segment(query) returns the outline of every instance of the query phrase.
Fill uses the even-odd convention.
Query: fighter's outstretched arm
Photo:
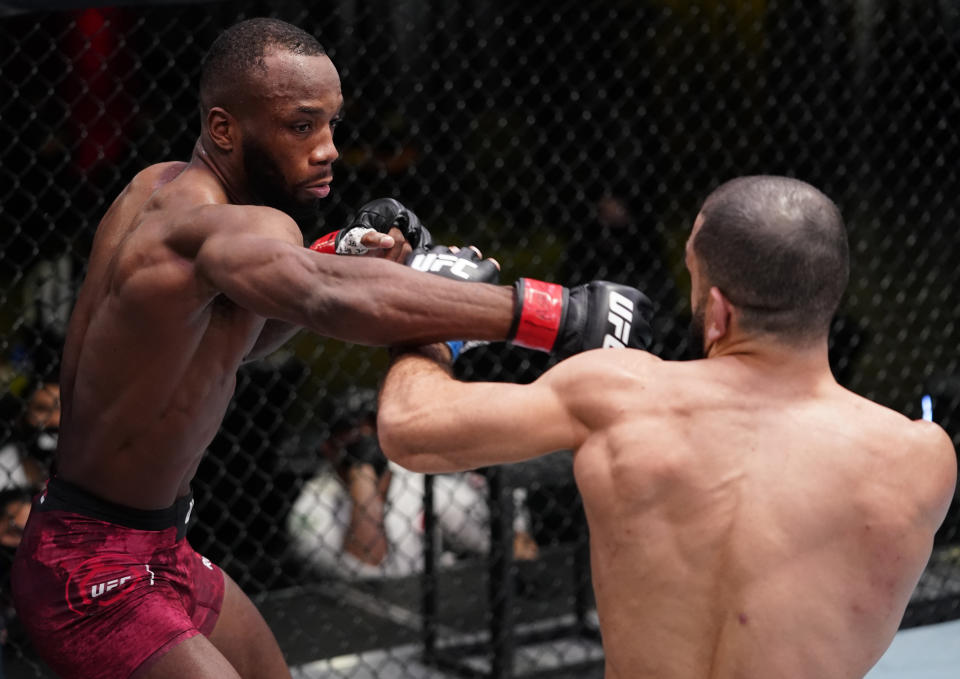
[[[424,354],[411,352],[399,356],[391,366],[382,389],[378,417],[378,435],[384,452],[390,459],[416,472],[442,473],[522,461],[557,450],[579,448],[589,433],[589,427],[571,412],[564,385],[575,376],[580,364],[576,358],[560,363],[531,384],[523,385],[505,383],[461,382],[454,379],[437,354],[441,347],[423,347]]]
[[[301,330],[301,326],[274,319],[268,319],[254,346],[244,359],[248,361],[256,360],[269,355],[284,345]],[[411,250],[410,246],[403,239],[403,234],[395,228],[388,234],[373,232],[368,232],[360,239],[360,243],[369,250],[366,256],[381,258],[402,263]]]
[[[232,229],[218,229],[206,235],[194,258],[198,276],[214,291],[222,293],[242,307],[268,318],[300,326],[318,334],[352,342],[375,345],[418,344],[450,339],[505,340],[513,317],[513,291],[508,287],[464,283],[418,272],[391,262],[374,259],[338,257],[316,253],[305,248],[294,223],[283,224],[284,217],[274,217],[265,209],[218,206],[219,219],[230,218],[227,209],[233,214]]]

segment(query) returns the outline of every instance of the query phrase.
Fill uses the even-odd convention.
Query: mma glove
[[[595,281],[572,288],[528,278],[520,278],[515,285],[515,306],[513,323],[507,339],[514,345],[548,352],[563,358],[589,349],[619,347],[645,349],[650,345],[652,337],[652,303],[642,292],[630,286],[604,281]]]
[[[521,278],[516,283],[514,317],[507,340],[515,345],[551,353],[563,358],[589,349],[616,347],[648,349],[652,338],[652,303],[642,292],[630,286],[604,281],[595,281],[572,288],[529,278]],[[409,267],[457,280],[497,284],[500,270],[489,260],[481,260],[473,249],[463,249],[456,253],[442,245],[426,251],[415,251],[407,261]],[[448,342],[455,360],[461,350],[479,346],[483,342]]]
[[[477,251],[471,248],[465,248],[455,252],[447,246],[434,246],[428,250],[422,248],[414,251],[407,260],[407,266],[419,271],[431,273],[455,280],[496,284],[499,282],[499,268],[489,259],[481,260]],[[462,352],[487,344],[481,341],[466,342],[462,341],[449,341],[445,343],[451,351],[451,360],[455,361]]]
[[[417,249],[407,258],[407,266],[419,271],[433,273],[450,279],[468,282],[479,282],[495,284],[499,282],[499,268],[489,259],[481,260],[476,250],[467,247],[456,252],[446,246],[435,246],[428,249]]]
[[[391,198],[381,198],[365,203],[344,228],[326,235],[318,239],[310,246],[311,250],[327,254],[362,255],[368,253],[368,248],[360,243],[365,234],[374,231],[386,234],[394,227],[398,228],[413,249],[428,248],[432,245],[431,235],[415,214],[399,202]]]

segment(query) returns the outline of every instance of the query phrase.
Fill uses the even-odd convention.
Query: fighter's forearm
[[[378,412],[378,436],[386,457],[414,471],[429,473],[451,472],[525,460],[551,451],[575,447],[582,432],[551,387],[540,381],[526,386],[505,383],[461,382],[454,379],[437,354],[433,358],[409,352],[396,358],[384,380]]]
[[[450,339],[502,340],[507,337],[513,314],[513,292],[510,288],[491,285],[462,283],[414,271],[394,263],[375,259],[338,257],[316,253],[281,241],[252,237],[231,240],[229,246],[212,247],[198,257],[198,264],[211,284],[241,306],[261,315],[303,327],[318,334],[352,342],[375,345],[419,344]]]
[[[468,431],[462,436],[455,429],[469,427],[469,422],[457,422],[451,411],[442,409],[439,401],[453,388],[455,398],[458,384],[444,362],[447,358],[438,345],[427,345],[411,352],[403,352],[395,356],[384,382],[380,395],[378,411],[378,437],[383,451],[388,458],[411,470],[427,473],[444,473],[475,468],[482,465],[473,463],[472,456],[455,455],[455,449],[465,442],[474,440]],[[446,416],[446,423],[437,416],[442,414]]]
[[[347,341],[383,346],[418,345],[453,339],[471,339],[497,341],[506,340],[513,319],[514,293],[511,287],[454,281],[430,274],[417,272],[395,263],[379,260],[364,260],[360,262],[347,261],[337,272],[325,271],[320,285],[314,291],[310,329]]]

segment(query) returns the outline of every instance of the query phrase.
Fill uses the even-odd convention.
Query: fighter
[[[529,385],[458,382],[451,377],[447,349],[434,345],[401,354],[391,365],[381,393],[378,435],[389,458],[414,471],[440,473],[518,461],[560,449],[574,449],[574,471],[589,523],[593,583],[609,679],[769,679],[861,679],[890,644],[931,551],[934,533],[944,518],[956,485],[956,457],[948,435],[934,423],[913,420],[840,387],[828,366],[828,327],[846,286],[849,272],[847,236],[839,209],[817,189],[793,178],[761,176],[732,179],[707,196],[686,244],[685,261],[691,278],[692,334],[706,359],[669,362],[639,350],[589,351],[562,361]]]
[[[86,276],[69,323],[61,371],[62,406],[56,475],[35,502],[13,570],[16,607],[37,651],[62,678],[290,677],[279,645],[253,604],[236,584],[183,539],[193,506],[190,485],[204,451],[220,425],[234,390],[239,364],[268,354],[298,329],[351,342],[386,345],[465,339],[506,340],[546,351],[573,352],[602,343],[612,295],[633,300],[635,332],[622,341],[639,346],[647,340],[649,307],[639,290],[597,282],[570,290],[540,281],[527,282],[520,297],[509,287],[477,283],[491,265],[443,251],[420,253],[426,267],[447,275],[424,274],[395,262],[428,241],[415,216],[394,200],[378,201],[361,210],[355,222],[308,248],[292,215],[329,195],[337,152],[333,135],[343,104],[338,73],[318,42],[308,33],[278,20],[252,19],[228,29],[213,44],[203,63],[200,84],[201,132],[190,161],[155,164],[139,173],[112,204],[96,231]],[[329,253],[366,251],[381,258],[338,257]]]

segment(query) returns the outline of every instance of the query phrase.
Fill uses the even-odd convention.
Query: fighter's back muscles
[[[126,235],[132,222],[147,199],[159,186],[168,182],[188,165],[182,162],[171,162],[152,166],[139,173],[116,198],[104,216],[96,232],[90,257],[85,285],[81,288],[77,303],[72,313],[70,326],[64,351],[61,381],[62,391],[66,394],[72,393],[76,372],[76,366],[83,343],[83,337],[89,324],[89,318],[95,307],[96,297],[100,294],[99,287],[93,281],[102,280],[112,260],[108,253],[113,252]],[[68,417],[71,402],[68,397],[63,404],[64,415]]]
[[[595,582],[608,655],[608,677],[861,677],[888,644],[929,552],[929,543],[952,487],[951,461],[924,427],[834,386],[810,393],[776,384],[752,393],[725,359],[660,364],[650,371],[647,395],[623,403],[631,414],[610,429],[607,441],[591,441],[578,452],[575,471],[590,522]],[[947,480],[920,480],[917,467]]]
[[[424,357],[405,355],[393,365],[383,388],[379,433],[386,453],[402,464],[418,471],[439,472],[517,461],[558,448],[576,448],[575,472],[590,523],[595,587],[607,651],[608,677],[861,676],[889,643],[951,497],[957,473],[953,450],[942,430],[926,423],[915,423],[828,382],[816,385],[805,395],[770,378],[765,382],[728,359],[678,363],[662,362],[642,352],[600,350],[566,360],[529,385],[457,383],[441,368]]]

